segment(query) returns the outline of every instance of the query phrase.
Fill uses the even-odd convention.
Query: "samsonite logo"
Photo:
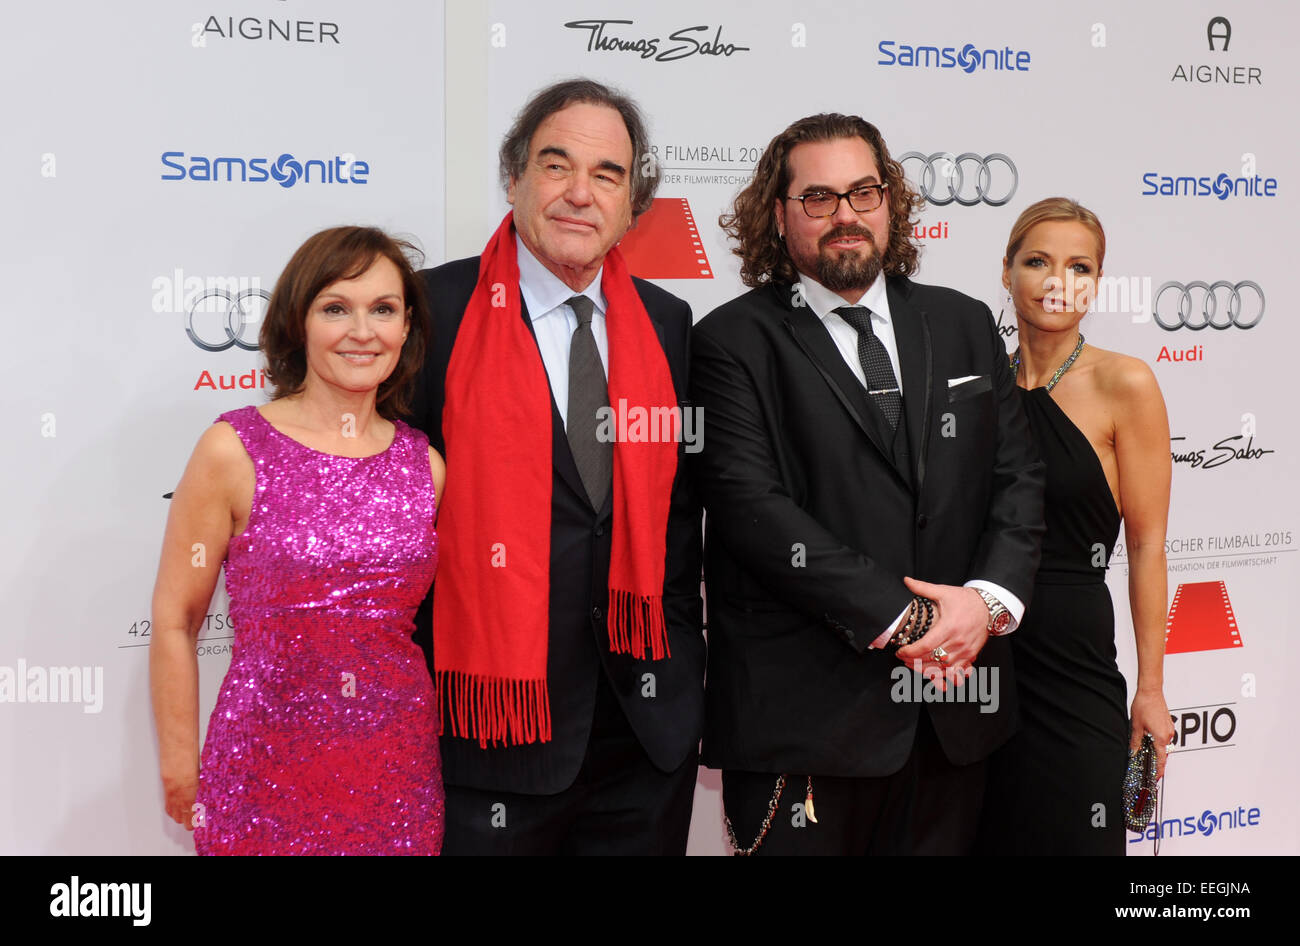
[[[1142,834],[1129,833],[1128,843],[1134,844],[1149,840],[1191,837],[1209,837],[1219,832],[1259,826],[1262,818],[1260,807],[1239,806],[1218,811],[1206,808],[1198,815],[1170,818],[1157,822],[1153,820]]]
[[[328,158],[315,158],[301,161],[291,153],[281,153],[278,157],[210,156],[177,151],[166,151],[159,156],[164,169],[159,178],[164,181],[188,181],[218,183],[260,183],[273,182],[286,189],[299,184],[367,184],[370,171],[368,162],[356,159],[352,154],[338,154]]]
[[[1008,46],[983,49],[969,42],[960,47],[902,43],[892,40],[883,40],[878,43],[877,49],[881,57],[877,61],[877,65],[946,69],[959,69],[968,75],[977,71],[1029,71],[1031,62],[1030,52],[1023,50],[1014,50]]]
[[[1142,196],[1178,197],[1214,197],[1223,202],[1232,197],[1277,197],[1278,180],[1274,177],[1264,177],[1258,174],[1234,176],[1226,172],[1220,172],[1215,175],[1168,174],[1157,171],[1149,171],[1142,174]]]

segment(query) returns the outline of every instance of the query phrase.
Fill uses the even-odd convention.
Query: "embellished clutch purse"
[[[1157,761],[1154,743],[1150,733],[1145,733],[1139,749],[1131,751],[1122,787],[1122,801],[1125,825],[1128,830],[1140,833],[1145,831],[1157,806],[1159,788],[1157,778]]]

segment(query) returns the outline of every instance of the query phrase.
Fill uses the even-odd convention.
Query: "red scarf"
[[[439,512],[440,561],[434,596],[434,666],[444,728],[449,720],[452,735],[478,739],[481,746],[551,740],[547,664],[553,431],[549,380],[534,337],[523,321],[512,214],[507,214],[481,256],[478,281],[461,323],[446,374],[443,425],[448,483]],[[611,652],[658,659],[670,656],[662,600],[667,521],[677,461],[676,442],[632,441],[620,434],[614,443],[608,625]],[[646,409],[668,407],[681,419],[665,354],[617,247],[604,259],[602,288],[607,302],[609,404]]]

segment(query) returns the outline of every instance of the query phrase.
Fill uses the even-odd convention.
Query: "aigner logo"
[[[1228,51],[1231,35],[1231,24],[1225,17],[1215,16],[1207,24],[1206,30],[1209,49],[1214,52],[1216,39],[1220,39],[1222,43],[1222,51]],[[1222,32],[1216,33],[1216,28],[1221,28]]]
[[[205,45],[209,33],[222,39],[265,40],[273,42],[324,43],[328,40],[335,45],[340,45],[337,23],[325,21],[296,20],[288,18],[281,20],[272,18],[244,17],[237,21],[232,17],[226,17],[224,21],[211,14],[200,28],[196,23],[194,27],[195,34],[203,40],[195,45]]]
[[[1261,67],[1249,65],[1233,65],[1225,63],[1223,59],[1217,58],[1213,64],[1177,64],[1170,80],[1199,84],[1262,85]],[[1216,16],[1209,20],[1206,26],[1206,38],[1210,52],[1228,53],[1232,34],[1232,26],[1226,17]]]
[[[722,42],[723,27],[719,25],[711,39],[707,37],[708,26],[696,26],[679,29],[669,35],[668,41],[677,44],[661,49],[664,40],[657,36],[628,39],[615,35],[609,26],[633,26],[635,21],[609,19],[572,21],[564,23],[566,28],[589,31],[587,52],[615,51],[636,53],[642,58],[662,62],[681,60],[695,55],[729,57],[738,52],[750,51],[749,47]],[[704,33],[704,38],[695,38],[691,33]]]

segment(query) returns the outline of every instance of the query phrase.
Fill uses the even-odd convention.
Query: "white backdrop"
[[[256,301],[302,238],[324,225],[364,221],[418,236],[432,262],[478,253],[507,206],[496,183],[496,147],[513,114],[535,88],[580,73],[619,85],[643,104],[663,171],[663,214],[688,205],[707,267],[660,282],[704,314],[744,289],[717,222],[769,139],[797,117],[828,109],[862,114],[880,127],[894,154],[937,155],[920,281],[950,285],[1002,309],[999,260],[1018,211],[1041,197],[1065,193],[1097,211],[1107,228],[1107,295],[1082,327],[1090,342],[1142,358],[1154,367],[1169,408],[1176,457],[1169,536],[1171,632],[1165,691],[1183,737],[1165,785],[1165,853],[1297,853],[1297,762],[1285,748],[1284,684],[1297,602],[1297,426],[1291,416],[1289,356],[1300,340],[1284,290],[1287,226],[1297,217],[1294,110],[1295,77],[1285,40],[1300,24],[1296,10],[1260,0],[1235,3],[1225,25],[1219,4],[1094,2],[1063,8],[1005,1],[982,8],[946,0],[907,10],[826,3],[622,3],[546,8],[516,1],[441,4],[389,1],[359,7],[334,0],[204,4],[152,1],[121,10],[83,2],[72,30],[64,8],[22,7],[12,12],[0,63],[6,87],[0,167],[7,221],[0,255],[19,348],[3,387],[14,440],[1,474],[11,510],[0,560],[4,589],[0,667],[102,667],[98,703],[0,703],[0,753],[15,774],[0,792],[0,851],[33,853],[188,852],[193,844],[163,817],[148,701],[144,627],[169,492],[201,430],[220,412],[256,399],[256,352],[200,348],[228,342],[223,296],[212,311],[188,312],[207,287]],[[1239,283],[1240,310],[1220,287],[1213,328],[1179,327],[1179,288],[1167,290],[1153,319],[1150,299],[1165,283]],[[717,774],[701,770],[690,852],[723,853]],[[221,593],[200,647],[205,722],[229,656]],[[1111,574],[1122,668],[1132,685],[1135,670],[1121,543]],[[243,158],[249,181],[228,161],[217,180],[162,180],[174,164],[193,170],[194,156]],[[1193,286],[1182,321],[1200,325],[1208,304]],[[367,183],[322,183],[317,158]]]
[[[0,853],[192,853],[191,836],[164,820],[148,689],[148,627],[153,579],[171,492],[202,430],[222,412],[264,398],[257,374],[261,355],[228,342],[226,294],[249,292],[237,334],[256,345],[261,290],[269,292],[289,255],[311,232],[340,223],[372,224],[419,235],[431,262],[442,261],[443,252],[443,16],[441,4],[327,0],[213,4],[159,0],[122,5],[85,2],[69,5],[24,4],[8,10],[3,55],[5,145],[0,151],[6,224],[0,246],[10,327],[19,330],[21,351],[5,373],[4,410],[15,421],[2,475],[9,513],[0,563],[4,586],[0,668],[100,667],[103,685],[95,703],[0,703],[0,755],[7,769],[0,795]],[[219,590],[199,644],[203,728],[230,658],[225,591]],[[213,180],[203,180],[202,159],[241,158],[221,165]],[[190,340],[187,326],[201,342],[227,348],[208,352]]]
[[[1297,852],[1296,761],[1286,752],[1285,673],[1294,655],[1297,566],[1296,460],[1300,439],[1291,411],[1289,358],[1300,339],[1282,288],[1290,262],[1285,233],[1296,215],[1296,129],[1269,117],[1289,113],[1296,84],[1283,39],[1300,21],[1296,11],[1263,2],[1233,4],[1229,24],[1214,24],[1215,51],[1206,32],[1221,7],[1204,3],[1091,3],[1066,7],[1004,2],[982,8],[946,0],[916,8],[810,3],[689,3],[602,5],[600,18],[509,2],[492,3],[488,28],[504,34],[504,45],[493,49],[485,148],[496,142],[531,89],[577,71],[620,85],[639,100],[652,120],[652,138],[665,173],[659,196],[689,201],[714,277],[660,281],[693,304],[697,318],[744,290],[717,219],[749,176],[758,150],[795,118],[823,110],[861,114],[880,128],[896,159],[908,152],[962,159],[958,199],[945,203],[959,177],[937,157],[932,199],[922,213],[926,237],[919,281],[950,285],[1003,310],[1000,264],[1010,226],[1021,209],[1041,198],[1064,193],[1097,211],[1107,229],[1106,293],[1082,327],[1090,342],[1144,359],[1157,373],[1170,413],[1176,456],[1169,531],[1170,595],[1191,582],[1170,641],[1192,641],[1166,659],[1166,695],[1181,737],[1166,780],[1162,851],[1178,854]],[[1178,327],[1179,289],[1167,290],[1153,319],[1150,300],[1165,282],[1257,283],[1260,293],[1241,287],[1238,320],[1253,328],[1228,327],[1229,290],[1218,289],[1217,329]],[[690,851],[722,853],[718,773],[702,772]],[[1136,672],[1122,539],[1109,579],[1115,601],[1121,665],[1132,687]],[[1275,195],[1161,196],[1161,178],[1202,177],[1209,191],[1221,173]],[[1225,646],[1224,590],[1237,622],[1239,646]],[[503,205],[493,190],[484,197],[482,235]],[[1203,291],[1193,290],[1187,322],[1202,324]],[[1009,348],[1015,348],[1013,312],[1002,317]],[[1150,853],[1151,845],[1130,833],[1130,853]],[[920,159],[903,163],[914,182],[922,176]],[[1191,650],[1203,632],[1217,649]],[[990,155],[988,177],[979,179],[976,162]]]

